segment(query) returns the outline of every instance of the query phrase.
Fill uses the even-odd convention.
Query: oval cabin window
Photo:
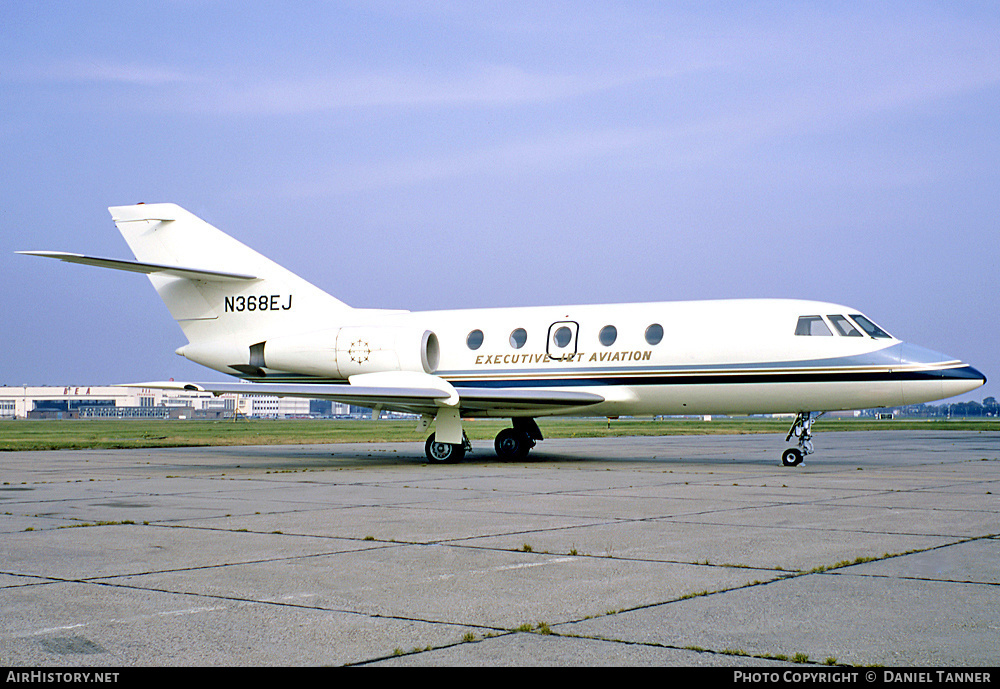
[[[527,335],[526,330],[522,328],[517,328],[511,334],[509,340],[512,347],[519,350],[526,343]]]
[[[663,327],[659,324],[652,324],[645,330],[645,339],[648,344],[652,345],[656,345],[662,340],[664,333]]]
[[[617,340],[617,330],[615,326],[611,325],[608,325],[601,329],[599,336],[599,340],[603,346],[610,346]]]
[[[472,350],[476,350],[482,346],[484,340],[484,336],[481,330],[476,329],[470,332],[467,338],[467,346]]]

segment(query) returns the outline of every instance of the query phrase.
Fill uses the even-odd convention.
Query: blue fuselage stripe
[[[644,386],[713,385],[737,385],[771,383],[881,382],[920,381],[947,379],[984,379],[983,374],[969,366],[945,369],[906,371],[848,371],[729,373],[719,373],[660,375],[575,376],[571,378],[545,377],[514,379],[481,378],[477,379],[451,379],[455,387],[493,388],[592,386]]]

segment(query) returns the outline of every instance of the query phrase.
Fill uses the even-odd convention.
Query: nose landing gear
[[[812,412],[799,412],[796,417],[786,437],[786,442],[790,440],[793,436],[798,438],[798,447],[786,449],[782,454],[782,465],[787,466],[797,466],[802,462],[805,456],[814,452],[811,431],[812,425],[824,412],[816,414]]]

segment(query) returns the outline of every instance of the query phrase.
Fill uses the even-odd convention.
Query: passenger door
[[[569,360],[577,354],[577,345],[579,325],[576,321],[558,321],[550,325],[548,333],[546,352],[550,359],[558,361]]]

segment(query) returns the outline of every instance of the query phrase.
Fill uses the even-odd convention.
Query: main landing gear
[[[542,434],[533,418],[512,418],[513,427],[501,430],[495,438],[494,447],[498,458],[502,460],[524,460],[538,440],[542,440]],[[466,453],[471,451],[472,447],[467,435],[463,432],[463,443],[456,444],[437,442],[434,434],[428,437],[425,446],[425,453],[429,462],[435,464],[460,462]]]
[[[544,439],[534,419],[530,418],[512,418],[512,427],[500,431],[495,438],[494,447],[498,458],[502,460],[522,460],[526,458],[529,452],[535,445],[536,441]]]
[[[522,460],[526,458],[531,448],[535,446],[535,441],[527,434],[515,428],[507,428],[499,432],[495,439],[494,446],[497,456],[502,460]]]
[[[786,437],[786,442],[794,436],[798,439],[798,447],[786,449],[782,455],[782,465],[787,466],[796,466],[800,464],[805,456],[814,452],[811,429],[813,424],[824,412],[816,414],[812,412],[799,412],[796,417]]]
[[[461,461],[464,457],[467,451],[471,451],[472,447],[467,435],[463,432],[462,437],[462,443],[456,444],[437,442],[435,440],[435,433],[429,436],[425,444],[425,453],[430,463],[456,463]]]

